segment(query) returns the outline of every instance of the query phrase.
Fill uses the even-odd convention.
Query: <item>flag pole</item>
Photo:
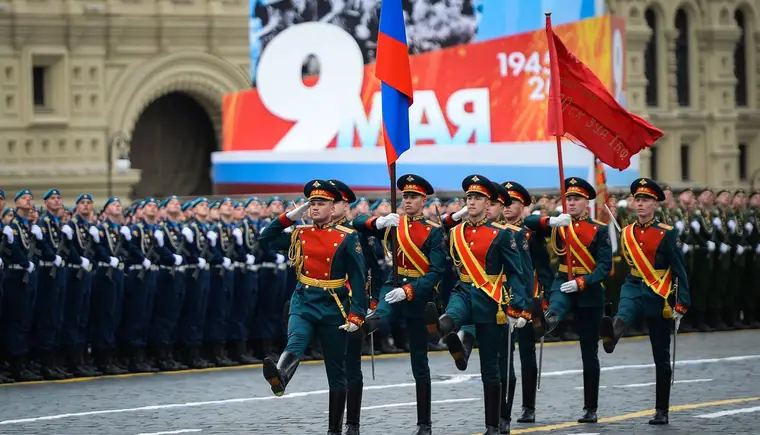
[[[396,227],[391,227],[389,236],[391,240],[391,258],[393,288],[398,288],[399,284],[398,270],[396,266],[397,260],[397,254],[398,250],[396,232],[397,231]],[[397,206],[397,191],[395,183],[396,177],[396,163],[394,162],[389,165],[390,181],[390,199],[392,206],[393,213],[398,213]]]
[[[567,207],[566,192],[564,182],[565,177],[564,174],[562,150],[561,136],[555,135],[557,151],[559,174],[559,178],[560,192],[563,210],[563,213],[567,213]],[[566,262],[568,273],[568,281],[574,280],[573,279],[571,256],[570,252],[566,252]],[[562,119],[561,104],[550,104],[550,108],[555,109],[555,119]],[[545,15],[550,22],[551,12],[545,12]],[[559,80],[559,77],[551,77],[550,80]],[[565,250],[569,244],[565,243]],[[555,98],[561,98],[558,94]],[[546,41],[549,43],[553,43],[553,41]],[[556,62],[556,59],[550,59],[555,62]]]

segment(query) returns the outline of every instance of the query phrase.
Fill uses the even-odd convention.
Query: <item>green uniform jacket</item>
[[[578,307],[604,307],[605,302],[604,295],[603,282],[610,274],[612,267],[612,251],[610,242],[608,225],[588,217],[579,221],[573,220],[572,225],[584,221],[589,225],[596,227],[591,243],[586,247],[595,261],[595,266],[591,273],[582,276],[583,280],[583,286],[578,296]],[[543,217],[536,215],[531,215],[525,218],[524,225],[536,232],[539,237],[547,237],[556,229],[549,227],[549,217]],[[558,233],[555,238],[556,244],[555,251],[565,249],[564,244]],[[563,282],[568,281],[568,273],[557,271],[555,277]],[[562,265],[566,264],[565,255],[558,255],[558,264]]]
[[[352,289],[356,289],[349,298],[349,288],[345,285],[328,291],[316,285],[306,285],[299,280],[291,300],[290,315],[299,315],[313,322],[331,325],[339,325],[348,320],[361,325],[366,314],[367,300],[365,288],[367,272],[358,233],[353,229],[340,225],[321,228],[314,225],[299,225],[290,234],[283,231],[294,224],[283,213],[279,218],[273,219],[260,235],[259,242],[263,249],[288,250],[297,274],[307,278],[336,280],[345,279]],[[332,294],[337,295],[347,318],[342,313]],[[300,249],[300,255],[296,254]]]

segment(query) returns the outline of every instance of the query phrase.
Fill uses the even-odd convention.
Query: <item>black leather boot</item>
[[[665,425],[669,424],[669,418],[668,411],[666,411],[656,410],[655,414],[652,419],[650,419],[648,423],[651,425]]]
[[[131,352],[131,356],[129,366],[128,368],[130,372],[135,373],[154,373],[159,371],[159,369],[148,364],[145,355],[145,350],[142,348],[134,348]]]
[[[300,361],[296,354],[291,352],[283,352],[277,364],[271,358],[265,358],[263,364],[263,373],[265,378],[270,385],[273,393],[277,396],[282,396],[288,383],[295,373]],[[345,403],[345,396],[341,406],[341,411]],[[340,433],[340,427],[337,432]],[[345,391],[342,393],[345,395]],[[342,419],[342,410],[341,417]]]
[[[584,389],[584,414],[578,421],[578,423],[597,423],[598,396],[599,386],[599,374],[595,372],[591,373],[584,371],[583,375]]]
[[[363,385],[349,385],[346,394],[346,420],[345,435],[360,435],[360,416],[362,401]]]
[[[423,383],[419,382],[416,385],[417,420],[417,429],[415,430],[414,435],[432,435],[431,406],[431,384],[428,382]]]
[[[233,343],[232,361],[233,360],[238,362],[242,365],[248,365],[259,364],[263,361],[256,358],[249,352],[248,353],[246,342],[241,340]]]
[[[343,419],[344,407],[346,402],[347,390],[331,390],[329,392],[328,419],[328,435],[341,435]]]
[[[424,313],[424,317],[427,331],[430,337],[436,341],[440,340],[443,335],[439,321],[439,317],[440,317],[437,306],[434,302],[428,302],[425,307]]]
[[[511,414],[513,406],[516,386],[516,378],[510,379],[509,384],[503,382],[501,386],[501,403],[500,408],[499,431],[500,434],[509,434],[511,427]]]
[[[11,366],[11,373],[12,378],[19,382],[25,382],[40,381],[44,378],[35,374],[30,370],[28,362],[26,355],[13,358]]]
[[[603,317],[600,327],[600,337],[602,341],[605,352],[610,354],[614,351],[615,347],[625,332],[627,325],[618,317],[611,318],[609,317]]]
[[[542,337],[552,332],[560,324],[557,314],[551,311],[547,311],[545,312],[541,312],[541,315],[536,318],[534,318],[532,322],[534,329],[536,340],[538,340]]]
[[[664,425],[669,423],[669,416],[668,418],[670,393],[671,383],[670,385],[671,375],[670,367],[668,364],[668,369],[659,371],[656,375],[656,403],[655,408],[656,412],[654,417],[649,422],[649,424],[656,425]]]
[[[501,384],[495,385],[484,385],[484,399],[485,421],[486,429],[483,435],[499,435],[500,406],[501,404]]]
[[[517,419],[517,423],[535,423],[535,417],[536,390],[537,382],[537,368],[524,366],[521,368],[522,390],[522,398],[523,404],[521,417]]]
[[[454,360],[457,368],[461,371],[465,371],[468,365],[468,361],[475,343],[475,337],[468,332],[461,330],[456,334],[458,340],[446,340],[446,342],[449,352]]]
[[[57,370],[55,364],[54,355],[52,351],[44,351],[41,356],[40,360],[41,364],[40,372],[44,380],[63,380],[67,378],[61,371]]]
[[[212,353],[213,357],[212,362],[218,367],[227,367],[236,366],[239,364],[231,360],[226,356],[225,348],[225,344],[221,343],[216,343],[212,345]]]

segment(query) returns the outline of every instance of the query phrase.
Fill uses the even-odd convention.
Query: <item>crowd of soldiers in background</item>
[[[0,382],[53,380],[82,377],[258,364],[267,356],[276,360],[286,341],[287,304],[297,281],[286,252],[260,252],[255,240],[271,219],[304,203],[304,198],[286,202],[282,197],[210,200],[201,197],[185,202],[175,195],[160,201],[150,197],[123,207],[119,198],[111,198],[96,213],[90,194],[79,194],[73,207],[66,208],[60,191],[52,188],[42,196],[43,207],[35,206],[32,191],[20,190],[6,209],[5,193],[0,190],[2,216],[0,298]],[[760,284],[760,245],[756,219],[760,208],[760,193],[684,189],[676,193],[666,187],[666,198],[658,212],[658,220],[677,228],[687,263],[693,302],[681,328],[683,332],[760,328]],[[375,333],[375,354],[409,352],[402,319],[388,330]],[[615,315],[621,285],[629,267],[615,251],[613,270],[606,283],[607,315]],[[607,195],[607,208],[621,228],[636,220],[633,202],[627,196]],[[423,214],[434,222],[461,209],[463,200],[431,198]],[[362,197],[351,205],[351,215],[387,215],[393,208],[387,199],[368,200]],[[546,195],[536,199],[524,213],[557,216],[562,211],[559,197]],[[371,286],[382,285],[391,269],[380,240],[370,240],[383,276],[374,278]],[[448,269],[439,288],[438,303],[444,308],[458,275]],[[577,340],[567,319],[545,341]],[[323,359],[318,343],[313,342],[304,359]],[[626,335],[645,335],[645,325],[635,325]],[[430,342],[430,350],[446,350],[443,344]],[[370,354],[370,338],[365,339],[363,354]]]

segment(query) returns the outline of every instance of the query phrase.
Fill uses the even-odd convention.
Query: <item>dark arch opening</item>
[[[144,198],[149,196],[164,197],[171,194],[184,195],[212,194],[212,186],[210,174],[211,162],[211,153],[219,149],[212,120],[206,110],[191,96],[182,92],[172,92],[155,100],[144,110],[136,124],[132,135],[130,157],[132,167],[142,170],[141,180],[134,186],[133,193],[135,198]]]
[[[659,105],[658,78],[658,23],[657,16],[652,8],[648,8],[645,12],[645,19],[648,26],[651,30],[651,36],[646,46],[644,60],[645,76],[647,80],[646,89],[646,102],[649,107],[654,107]]]
[[[737,80],[735,87],[735,102],[737,107],[746,107],[748,102],[747,70],[746,55],[747,40],[745,16],[742,10],[735,11],[735,21],[741,33],[740,37],[736,44],[734,51],[734,74]]]
[[[690,84],[689,61],[689,29],[688,14],[682,9],[678,9],[675,18],[675,27],[678,33],[675,43],[676,65],[676,87],[678,103],[680,106],[685,107],[690,105]]]

